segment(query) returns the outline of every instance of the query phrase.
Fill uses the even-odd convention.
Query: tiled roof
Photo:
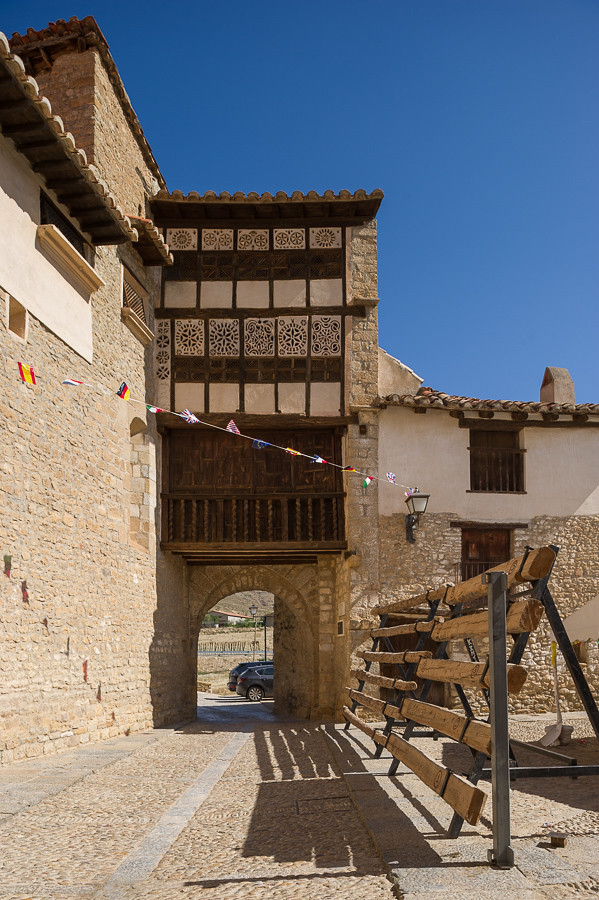
[[[18,32],[13,33],[10,43],[12,51],[22,57],[34,75],[39,70],[35,67],[46,68],[56,53],[65,52],[65,48],[72,48],[78,52],[94,46],[102,59],[121,105],[146,162],[161,187],[165,187],[166,183],[162,175],[124,86],[106,40],[93,16],[87,16],[82,19],[73,16],[68,21],[60,19],[39,30],[28,28],[26,34],[22,35]]]
[[[285,191],[280,191],[273,195],[267,191],[261,194],[254,192],[246,193],[239,191],[232,194],[225,191],[218,194],[212,191],[206,191],[203,195],[193,190],[186,195],[180,190],[169,191],[164,189],[156,193],[156,199],[163,199],[211,202],[217,201],[224,202],[243,202],[250,203],[261,202],[265,203],[280,202],[311,202],[334,201],[383,200],[384,194],[380,188],[369,193],[361,189],[352,193],[347,190],[341,190],[337,195],[332,189],[320,194],[313,190],[305,194],[299,191],[295,191],[289,196]]]
[[[243,192],[239,191],[234,193],[207,191],[202,194],[193,190],[186,194],[179,190],[169,191],[163,188],[150,200],[154,218],[162,220],[235,220],[239,222],[243,220],[270,219],[278,220],[307,219],[319,220],[324,219],[335,220],[340,224],[363,223],[374,219],[384,195],[381,189],[368,193],[364,190],[351,191],[341,190],[337,194],[330,189],[321,194],[315,191],[302,192],[294,191],[289,195],[283,191],[272,193]]]
[[[129,217],[133,220],[138,233],[138,239],[135,243],[135,247],[146,266],[168,266],[174,264],[174,257],[160,232],[156,227],[151,219],[144,218],[129,213]]]
[[[447,394],[429,387],[421,387],[416,394],[392,394],[380,399],[381,405],[433,408],[444,408],[452,410],[471,411],[496,411],[588,415],[599,415],[599,404],[570,404],[547,402],[491,400]]]
[[[59,177],[76,206],[71,213],[96,244],[137,241],[137,233],[93,165],[88,164],[85,152],[77,148],[73,135],[65,131],[63,120],[53,114],[50,102],[40,94],[37,82],[26,73],[24,64],[20,57],[12,53],[7,37],[0,32],[0,127],[4,135],[11,138],[17,148],[46,180]],[[58,200],[62,202],[60,193],[57,189]]]

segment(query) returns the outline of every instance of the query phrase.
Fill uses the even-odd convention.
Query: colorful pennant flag
[[[188,409],[184,409],[179,415],[183,418],[190,424],[194,424],[199,423],[199,419],[190,411]]]
[[[62,385],[79,386],[83,384],[83,382],[78,380],[72,379],[66,379],[62,381]]]
[[[123,381],[120,386],[116,393],[121,398],[125,400],[129,400],[130,396],[130,390],[127,384]]]
[[[296,456],[300,456],[302,455],[300,451],[295,450],[291,448],[285,448],[285,452],[286,452],[291,455]]]
[[[373,477],[369,476],[366,476],[365,480],[364,478],[363,487],[366,489],[373,480]]]
[[[271,445],[268,442],[256,439],[252,441],[252,447],[255,449],[263,449],[266,447]]]
[[[28,384],[36,385],[36,381],[34,371],[32,367],[28,365],[18,362],[18,367],[20,376],[22,381]]]
[[[226,431],[236,434],[240,434],[240,432],[233,419],[231,419],[226,427]]]
[[[396,484],[396,475],[392,472],[387,472],[386,475],[388,482],[393,483],[391,484]]]
[[[346,467],[342,467],[342,471],[351,472],[355,472],[357,471],[354,467],[350,466],[344,466]]]
[[[163,412],[164,410],[156,406],[151,405],[147,405],[148,412],[155,413]]]
[[[328,464],[326,460],[321,457],[317,455],[313,455],[312,462],[322,464]]]

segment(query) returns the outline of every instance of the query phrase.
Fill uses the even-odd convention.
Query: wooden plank
[[[401,679],[396,679],[376,674],[372,672],[358,669],[351,669],[351,675],[359,681],[363,681],[368,683],[387,688],[404,691],[413,691],[417,689],[417,683],[414,681],[405,681]]]
[[[384,663],[415,663],[422,659],[427,659],[432,657],[432,651],[412,651],[390,652],[368,651],[358,651],[356,655],[360,658],[366,661]]]
[[[368,709],[380,715],[384,715],[385,702],[372,697],[360,691],[348,688],[351,700],[355,700]]]
[[[366,723],[344,706],[343,713],[345,719],[373,739],[376,743],[386,747],[393,756],[409,768],[463,818],[470,824],[476,825],[480,819],[487,797],[485,793],[462,777],[454,774],[444,766],[434,761],[416,747],[395,734],[385,735],[378,729]]]
[[[479,788],[474,786],[464,777],[451,773],[446,784],[442,799],[450,806],[466,821],[472,825],[477,825],[479,821],[487,799],[487,794]]]
[[[491,728],[489,724],[470,719],[463,715],[431,704],[407,698],[400,704],[401,716],[419,723],[433,728],[437,731],[454,739],[462,742],[476,750],[490,754],[491,750]]]
[[[350,710],[347,706],[343,706],[342,712],[346,720],[352,724],[373,739],[377,730],[375,727],[363,721]]]
[[[371,630],[371,635],[373,638],[378,637],[391,637],[397,635],[431,632],[436,622],[434,620],[410,623]]]
[[[555,552],[549,547],[543,547],[536,550],[531,551],[525,561],[524,555],[507,561],[486,571],[503,571],[507,573],[509,587],[528,581],[535,581],[548,575],[555,559]],[[482,579],[480,575],[466,581],[448,587],[445,601],[449,606],[475,599],[486,594],[486,586],[482,584]],[[381,615],[411,609],[427,601],[427,594],[422,594],[417,596],[374,607],[372,611]],[[443,586],[428,592],[428,601],[433,602],[444,597],[447,586]]]
[[[438,642],[472,636],[488,634],[488,610],[483,611],[457,617],[447,621],[435,624],[431,635],[432,639]],[[513,602],[508,609],[506,619],[508,633],[515,634],[534,631],[540,623],[544,610],[541,603],[534,599],[530,599]]]
[[[470,824],[477,825],[487,798],[485,793],[462,777],[454,775],[449,769],[433,760],[420,750],[392,732],[387,738],[378,730],[373,736],[376,743],[384,745],[394,757],[404,764]]]
[[[415,674],[420,678],[449,683],[455,683],[474,688],[490,687],[489,671],[484,675],[485,664],[481,662],[476,663],[452,660],[422,659],[418,665]],[[525,683],[528,673],[524,666],[512,664],[508,664],[508,692],[514,694],[519,693]]]

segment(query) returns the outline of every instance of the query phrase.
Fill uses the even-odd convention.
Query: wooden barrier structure
[[[372,630],[372,650],[357,652],[365,666],[351,671],[359,686],[348,689],[352,707],[344,706],[345,727],[356,726],[374,741],[376,758],[386,749],[393,756],[388,774],[393,776],[402,762],[455,811],[447,836],[457,837],[465,820],[472,825],[478,824],[488,795],[477,786],[479,780],[492,774],[494,847],[489,853],[491,863],[505,869],[513,865],[509,819],[509,785],[519,771],[538,776],[565,775],[599,775],[599,766],[578,766],[576,760],[535,745],[524,745],[543,755],[567,761],[568,766],[519,767],[508,736],[507,695],[521,692],[528,673],[521,661],[530,635],[546,615],[594,731],[599,739],[599,713],[548,586],[559,547],[552,545],[537,549],[527,548],[524,554],[467,581],[430,590],[418,596],[375,606],[381,624]],[[409,742],[416,727],[431,729],[426,735],[442,734],[468,746],[474,759],[467,777],[455,774]],[[426,700],[434,683],[453,684],[463,711],[450,710]],[[463,688],[479,690],[490,707],[487,722],[475,716]],[[448,651],[449,641],[463,640],[471,661],[450,659]],[[392,637],[414,634],[414,649],[398,651],[393,648]],[[479,661],[472,637],[489,637],[489,657]],[[384,726],[374,725],[360,718],[355,710],[360,706],[382,718]],[[394,677],[370,672],[373,663],[395,666]],[[393,692],[392,703],[367,693],[371,688],[383,688]],[[393,625],[389,621],[407,612],[417,621]],[[436,642],[436,651],[424,650],[426,640]],[[513,642],[507,653],[507,636]],[[492,769],[484,769],[489,757]]]

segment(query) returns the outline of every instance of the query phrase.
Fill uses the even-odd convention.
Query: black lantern
[[[422,493],[416,488],[406,499],[406,503],[409,511],[406,517],[406,537],[409,542],[414,543],[415,541],[414,531],[417,529],[419,517],[426,511],[427,506],[430,495]]]

